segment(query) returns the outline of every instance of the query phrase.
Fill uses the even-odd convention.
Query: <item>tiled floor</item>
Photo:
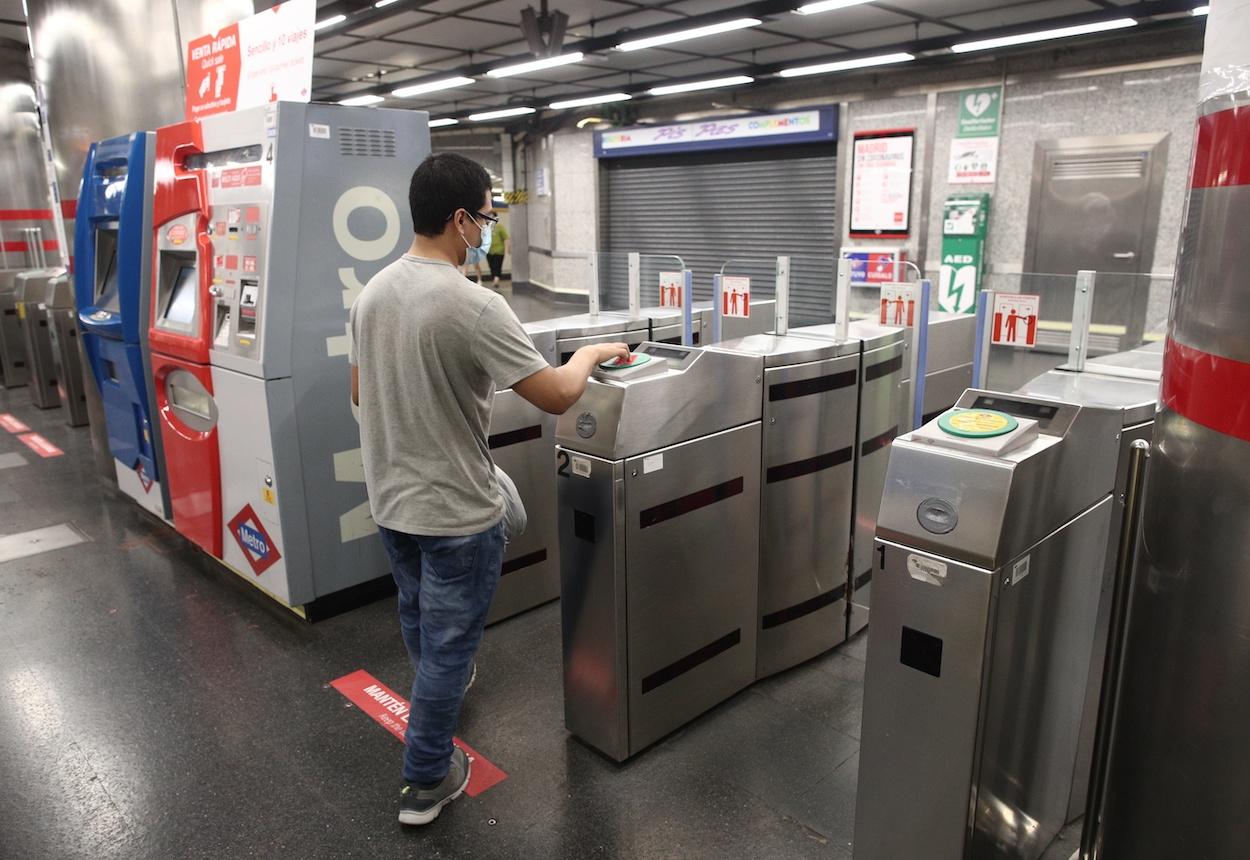
[[[744,692],[625,765],[616,766],[568,735],[563,726],[558,605],[549,605],[488,629],[480,659],[480,676],[466,703],[460,735],[509,774],[507,780],[477,797],[460,799],[432,827],[408,832],[395,822],[401,744],[327,685],[334,678],[363,667],[393,689],[406,690],[411,678],[390,598],[311,626],[279,608],[233,573],[221,569],[97,477],[87,430],[66,428],[57,413],[32,409],[25,391],[0,392],[0,413],[12,413],[66,452],[62,457],[42,460],[8,432],[0,437],[0,536],[67,522],[82,530],[91,542],[0,564],[0,858],[375,857],[850,857],[864,649],[863,639]]]

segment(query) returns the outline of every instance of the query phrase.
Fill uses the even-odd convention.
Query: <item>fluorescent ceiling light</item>
[[[432,119],[428,123],[429,128],[436,128],[450,126],[459,124],[459,120],[454,118],[440,118],[436,119]]]
[[[1210,5],[1202,5],[1191,10],[1191,15],[1196,16],[1194,17],[1209,15]]]
[[[496,78],[517,75],[579,62],[583,59],[583,52],[574,52],[568,54],[500,67],[487,72],[488,76]]]
[[[515,107],[513,108],[500,109],[480,113],[472,114],[467,118],[471,121],[477,122],[524,115],[535,113],[536,109],[532,107]]]
[[[1016,35],[957,44],[952,46],[951,50],[957,53],[963,53],[1089,34],[1135,26],[1138,22],[1132,18],[1121,18],[1101,22]]]
[[[385,101],[383,96],[372,94],[368,94],[340,100],[338,104],[342,106],[366,106],[375,104]]]
[[[338,14],[322,20],[315,23],[314,29],[318,31],[327,27],[333,26],[346,20],[347,16],[344,14]]]
[[[396,0],[376,0],[378,1],[374,4],[375,8],[382,8],[391,4],[398,1]]]
[[[859,58],[784,69],[779,72],[780,76],[786,78],[821,74],[907,62],[914,60],[915,56],[908,53],[893,53],[889,54]]]
[[[650,95],[658,96],[748,84],[754,82],[754,78],[747,76],[734,76],[724,78],[681,84],[660,86],[653,88],[648,91]]]
[[[615,93],[551,102],[548,107],[553,110],[561,110],[571,108],[625,101],[633,98],[629,93]]]
[[[617,45],[615,49],[623,51],[632,51],[655,47],[667,44],[743,29],[760,25],[762,20],[754,18],[743,18],[715,24],[682,30],[662,35],[624,42]]]
[[[805,15],[821,13],[863,4],[871,0],[823,0],[823,2],[815,2],[804,5],[795,10],[796,13]]]
[[[400,98],[405,98],[427,93],[435,92],[447,89],[466,86],[474,83],[474,79],[467,77],[452,77],[443,79],[401,87],[392,91],[391,95]]]

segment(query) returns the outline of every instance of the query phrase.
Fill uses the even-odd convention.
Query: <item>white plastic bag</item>
[[[499,488],[504,504],[504,512],[505,542],[511,542],[523,535],[527,527],[528,522],[526,510],[513,481],[497,464],[495,472]]]

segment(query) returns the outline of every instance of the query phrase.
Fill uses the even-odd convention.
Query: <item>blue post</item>
[[[692,315],[693,293],[693,280],[692,271],[688,269],[683,269],[682,315],[683,319],[683,345],[693,346],[693,319]]]
[[[718,273],[713,276],[712,319],[712,327],[710,338],[707,342],[713,344],[722,342],[722,281],[723,275]]]
[[[917,429],[923,422],[923,409],[925,389],[925,375],[927,364],[927,343],[930,300],[932,285],[930,279],[923,279],[919,285],[919,307],[913,337],[914,356],[912,429]]]
[[[986,335],[989,329],[993,292],[983,290],[977,295],[976,324],[976,330],[974,348],[972,378],[972,385],[976,388],[984,388],[986,384],[989,358],[989,339]]]

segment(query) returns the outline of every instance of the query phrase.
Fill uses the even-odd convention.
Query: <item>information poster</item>
[[[682,272],[661,272],[659,275],[660,307],[665,308],[681,308],[684,290],[684,277]]]
[[[875,237],[906,238],[910,229],[910,207],[914,142],[914,129],[856,133],[853,142],[850,235],[857,237]]]
[[[311,99],[313,52],[316,0],[289,0],[218,31],[189,41],[187,59],[186,120],[263,105],[278,100],[307,102]]]
[[[750,317],[750,277],[736,276],[723,276],[721,290],[722,298],[722,316],[727,317],[746,319]]]
[[[904,281],[881,285],[879,322],[884,325],[890,325],[911,327],[915,324],[916,296],[916,285]]]
[[[995,294],[994,299],[992,344],[1031,348],[1036,347],[1038,314],[1041,296],[1028,294]]]
[[[955,139],[952,144],[948,175],[948,184],[992,184],[996,182],[996,169],[998,157],[999,138],[995,137]]]

